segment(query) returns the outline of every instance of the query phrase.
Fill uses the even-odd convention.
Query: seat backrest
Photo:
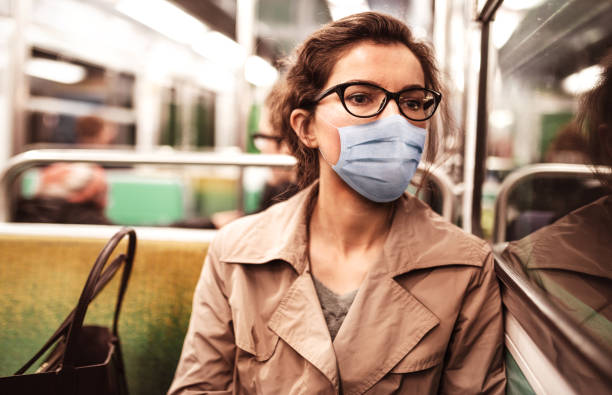
[[[106,240],[119,228],[108,226],[34,225],[4,224],[0,226],[0,324],[0,377],[12,374],[32,356],[59,325],[76,303],[90,269]],[[177,229],[137,229],[138,241],[133,271],[119,320],[119,330],[127,373],[130,394],[164,394],[170,384],[178,361],[190,314],[193,292],[199,276],[212,233],[208,231]],[[116,277],[94,302],[86,318],[86,323],[111,325],[118,281]],[[22,232],[29,227],[46,231]],[[148,234],[155,233],[155,237],[141,237]],[[15,231],[6,230],[7,225]]]
[[[607,193],[593,172],[593,168],[585,165],[547,163],[525,166],[509,174],[500,186],[495,205],[495,218],[493,243],[518,240],[542,227],[550,224],[574,210],[598,199]]]

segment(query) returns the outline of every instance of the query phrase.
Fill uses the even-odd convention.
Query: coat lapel
[[[225,263],[263,265],[269,262],[281,260],[291,265],[297,274],[297,278],[287,290],[268,321],[268,327],[293,349],[323,373],[337,389],[339,382],[337,372],[337,365],[328,328],[322,312],[310,273],[307,267],[308,255],[307,219],[310,202],[317,192],[318,185],[315,183],[287,201],[277,204],[266,210],[267,216],[265,221],[258,220],[257,216],[250,217],[258,222],[252,228],[246,227],[246,233],[234,232],[226,237],[233,239],[227,244],[239,247],[228,250],[220,259]],[[256,244],[239,242],[246,239],[258,240]]]
[[[439,324],[439,319],[390,276],[375,276],[368,276],[362,285],[333,343],[343,388],[345,394],[361,394],[382,378],[433,328]]]
[[[486,247],[477,243],[457,244],[457,230],[449,231],[450,225],[435,215],[415,198],[406,196],[400,199],[391,229],[379,260],[373,266],[363,283],[333,343],[322,312],[307,263],[307,225],[308,203],[316,194],[316,183],[286,202],[278,204],[269,209],[267,218],[251,229],[252,233],[227,235],[237,241],[229,244],[243,247],[229,249],[221,260],[229,263],[262,264],[279,259],[289,263],[297,274],[297,278],[288,289],[268,322],[268,327],[293,349],[325,375],[335,388],[339,388],[340,377],[344,394],[363,394],[384,376],[421,341],[426,334],[439,324],[439,319],[407,290],[400,286],[395,277],[417,269],[426,269],[446,265],[470,265],[477,261]],[[237,240],[253,238],[259,243],[242,243]]]
[[[336,358],[333,349],[330,335],[321,309],[318,303],[318,299],[311,276],[307,270],[300,275],[288,290],[270,319],[268,327],[304,358],[322,372],[337,389],[338,383]]]
[[[415,223],[408,219],[408,212],[417,212],[414,199],[403,198],[399,201],[393,225],[378,262],[375,263],[363,283],[333,343],[344,393],[349,394],[360,394],[366,391],[384,376],[404,357],[411,351],[428,332],[439,324],[439,319],[407,290],[400,286],[394,277],[416,269],[440,265],[441,261],[429,262],[414,252],[419,250],[419,240],[421,236],[415,229]],[[418,219],[413,215],[412,220]]]

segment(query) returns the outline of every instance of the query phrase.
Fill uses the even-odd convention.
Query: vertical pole
[[[465,113],[464,123],[465,131],[463,153],[463,181],[462,210],[462,228],[467,232],[472,232],[472,219],[474,180],[474,174],[476,155],[477,125],[478,105],[478,82],[480,63],[479,55],[482,34],[480,24],[473,23],[468,26],[467,45],[468,43],[468,55],[465,59],[465,88],[464,99]]]
[[[237,0],[236,30],[236,35],[238,42],[245,50],[247,56],[254,54],[255,33],[254,29],[255,23],[256,0]],[[249,110],[252,102],[253,94],[251,87],[245,78],[244,69],[244,64],[237,77],[237,85],[236,96],[238,105],[239,115],[237,135],[237,140],[238,144],[243,151],[246,150],[247,126]],[[244,189],[243,182],[244,170],[241,165],[238,183],[238,200],[237,204],[239,209],[244,211]]]
[[[138,75],[135,82],[135,104],[134,108],[136,116],[136,150],[142,152],[152,152],[157,144],[159,144],[160,138],[159,134],[161,129],[160,121],[161,117],[160,113],[162,104],[161,96],[162,92],[160,86],[156,83],[145,73]]]
[[[12,52],[14,37],[15,25],[13,20],[3,21],[3,25],[9,26],[0,33],[0,128],[3,132],[0,135],[0,165],[3,169],[12,152],[12,142],[13,140],[11,132],[13,128],[13,103],[12,84],[14,80],[13,65],[13,50]],[[12,16],[12,10],[8,8],[7,13]]]
[[[474,180],[472,202],[472,233],[480,237],[483,235],[481,223],[481,212],[482,186],[484,182],[486,170],[487,146],[487,124],[488,120],[487,113],[487,97],[488,65],[489,43],[489,33],[490,21],[483,21],[481,33],[480,69],[478,91],[478,106],[476,130],[476,149],[474,173]]]
[[[10,125],[4,132],[6,142],[2,156],[9,157],[23,151],[26,141],[26,116],[25,112],[29,91],[28,81],[24,72],[29,53],[29,49],[25,37],[25,31],[30,19],[31,7],[31,0],[23,0],[11,2],[11,12],[14,23],[12,37],[7,45],[9,49],[7,63],[8,82],[6,112],[7,116],[6,125]],[[20,190],[11,183],[1,192],[0,198],[3,202],[3,206],[7,208],[6,212],[0,213],[0,222],[9,221],[13,216],[15,204],[13,204]]]
[[[185,81],[181,81],[179,93],[181,133],[179,137],[177,146],[182,150],[186,151],[195,146],[194,142],[195,132],[194,127],[195,93],[193,87]]]
[[[29,93],[29,85],[25,73],[24,73],[26,62],[29,57],[29,49],[25,37],[25,30],[30,18],[31,6],[31,0],[21,0],[12,2],[14,23],[15,22],[9,61],[11,78],[10,87],[12,107],[11,111],[12,119],[12,139],[11,144],[12,150],[11,154],[13,155],[22,151],[26,143],[26,116],[25,111],[27,100]]]
[[[447,47],[449,30],[449,3],[445,0],[438,0],[432,3],[433,9],[433,37],[434,47],[436,50],[436,56],[440,70],[445,74],[450,74],[449,71],[450,67],[447,61],[448,55],[448,51]]]

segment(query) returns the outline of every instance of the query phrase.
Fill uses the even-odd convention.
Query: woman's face
[[[325,87],[322,91],[339,84],[352,81],[361,81],[375,84],[391,92],[396,92],[409,87],[425,87],[424,73],[416,56],[404,45],[399,43],[389,44],[379,44],[371,42],[365,42],[357,45],[344,54],[335,65]],[[310,127],[316,138],[316,143],[325,156],[326,160],[331,164],[337,163],[340,153],[340,140],[337,128],[352,125],[367,123],[400,113],[395,101],[391,99],[381,114],[371,118],[362,118],[354,117],[345,110],[339,97],[334,93],[321,100],[316,109],[314,117]],[[425,128],[427,121],[418,122],[409,121],[417,126]]]

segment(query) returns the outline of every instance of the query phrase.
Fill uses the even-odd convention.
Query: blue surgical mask
[[[395,200],[401,196],[408,186],[415,173],[422,154],[426,138],[426,130],[413,125],[403,116],[397,114],[392,116],[368,123],[343,127],[338,128],[341,146],[340,157],[335,165],[330,164],[335,172],[352,188],[360,194],[370,200],[376,202],[389,202]]]

